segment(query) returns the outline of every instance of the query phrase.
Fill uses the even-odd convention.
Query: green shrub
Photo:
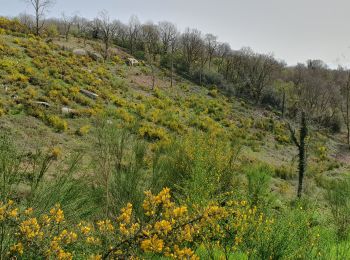
[[[345,177],[344,179],[334,180],[330,183],[326,197],[330,207],[336,229],[337,236],[339,240],[344,240],[349,239],[350,231],[350,217],[349,219],[350,213],[350,177]]]
[[[252,205],[258,205],[262,206],[269,202],[269,200],[271,197],[270,190],[271,170],[269,167],[265,166],[254,166],[246,168],[246,173],[248,181],[247,195]]]
[[[57,116],[53,115],[49,115],[48,117],[47,115],[47,120],[48,124],[55,128],[58,132],[63,132],[68,130],[68,125],[66,121]]]

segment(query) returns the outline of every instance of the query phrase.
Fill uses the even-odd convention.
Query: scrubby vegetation
[[[343,87],[344,71],[334,72],[312,62],[307,67],[285,68],[271,57],[244,51],[219,55],[215,49],[207,59],[200,55],[194,57],[172,45],[173,41],[153,41],[154,25],[142,25],[147,41],[143,46],[137,37],[125,39],[119,35],[104,35],[101,20],[84,32],[83,22],[72,31],[59,32],[56,22],[52,21],[40,32],[18,21],[0,18],[0,95],[0,254],[2,259],[288,259],[346,259],[350,257],[350,185],[348,173],[348,152],[341,150],[343,137],[331,131],[341,131],[342,124],[334,119],[345,110],[323,110],[322,95],[313,100],[316,104],[306,103],[316,76],[326,81],[335,76]],[[304,167],[303,189],[297,194],[298,158],[294,143],[299,147],[303,139]],[[299,125],[300,109],[307,114],[308,133],[293,131]],[[252,63],[271,72],[263,79],[253,74]],[[186,31],[181,37],[182,47],[186,46],[186,37],[198,36],[196,31]],[[127,65],[132,54],[144,60],[133,66]],[[239,80],[247,77],[252,79],[247,86]],[[275,100],[273,92],[281,94],[283,100]],[[286,78],[274,75],[282,69]],[[207,36],[206,40],[216,41],[213,37]],[[136,29],[142,26],[131,22]]]

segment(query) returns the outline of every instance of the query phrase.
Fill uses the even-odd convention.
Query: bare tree
[[[104,59],[107,60],[109,55],[109,50],[111,41],[115,35],[117,27],[116,21],[115,23],[111,21],[107,11],[101,11],[99,17],[97,21],[98,21],[99,28],[104,45]]]
[[[266,54],[259,54],[254,52],[249,48],[245,48],[240,51],[235,53],[235,64],[234,68],[237,73],[237,81],[238,91],[242,94],[246,94],[252,97],[255,101],[255,103],[259,103],[264,90],[271,82],[274,74],[281,66],[273,57],[272,55]]]
[[[116,31],[115,35],[116,39],[121,46],[125,47],[127,46],[128,34],[128,26],[124,24],[120,21],[116,21]]]
[[[337,95],[336,84],[332,75],[325,64],[319,60],[309,60],[306,66],[302,64],[298,64],[293,70],[292,80],[294,84],[294,88],[293,92],[294,98],[294,111],[297,111],[301,108],[308,114],[309,118],[317,122],[321,125],[325,123],[334,116],[338,108],[336,99]]]
[[[67,16],[63,11],[62,15],[63,29],[66,41],[68,41],[70,32],[72,27],[76,20],[76,16]]]
[[[204,41],[201,41],[199,44],[199,50],[200,48],[199,55],[199,84],[202,85],[203,72],[206,65],[209,59],[208,49],[206,47]]]
[[[44,19],[45,15],[45,14],[49,8],[50,7],[54,4],[54,0],[24,0],[26,1],[30,4],[31,4],[34,9],[35,13],[35,34],[38,35],[40,34],[40,30],[43,28],[45,21]]]
[[[212,59],[216,50],[217,50],[218,43],[217,41],[217,37],[212,34],[206,34],[204,41],[205,41],[206,50],[208,57],[208,64],[209,70],[211,69]]]
[[[141,26],[139,21],[137,17],[136,16],[132,16],[129,21],[128,28],[128,34],[130,49],[130,51],[133,55],[138,36],[140,31]]]
[[[75,16],[74,21],[74,23],[77,29],[78,36],[83,38],[84,46],[86,46],[86,40],[88,37],[88,35],[90,27],[90,23],[86,18]]]
[[[174,64],[174,55],[177,45],[179,36],[179,32],[174,24],[166,21],[162,21],[164,22],[159,22],[158,26],[160,34],[160,38],[162,43],[163,54],[169,54],[170,60],[170,74],[171,72],[170,79],[170,85],[172,88],[173,84]]]
[[[163,54],[168,53],[168,52],[171,48],[172,44],[178,33],[176,26],[172,23],[165,21],[161,22],[159,22],[158,26],[163,49]]]
[[[343,76],[340,89],[340,93],[342,98],[342,102],[340,104],[340,108],[343,118],[343,120],[346,126],[347,130],[347,144],[350,145],[350,71],[344,71],[340,67],[340,73],[346,77],[344,78]]]
[[[222,67],[225,61],[232,53],[232,51],[230,45],[227,43],[219,43],[217,47],[217,58],[218,56],[217,63],[217,70],[218,72],[222,71],[223,68]],[[226,74],[225,78],[227,78],[227,73],[228,75],[227,71]]]
[[[170,50],[171,48],[170,57],[170,67],[171,73],[170,80],[170,84],[171,88],[173,86],[174,70],[174,54],[176,50],[178,45],[179,34],[178,32],[171,38],[170,43]]]
[[[191,29],[187,28],[185,32],[182,34],[181,39],[182,50],[187,67],[188,72],[190,72],[193,64],[197,61],[201,52],[202,44],[201,32],[196,29]]]
[[[35,20],[34,16],[26,14],[27,13],[22,13],[20,14],[19,14],[18,18],[20,22],[26,26],[29,30],[33,30],[34,26],[34,20]]]
[[[158,51],[159,36],[159,32],[157,26],[151,23],[149,23],[142,26],[142,35],[146,57],[147,60],[152,72],[152,89],[154,89],[155,85],[155,72],[154,68],[156,59],[156,55]]]

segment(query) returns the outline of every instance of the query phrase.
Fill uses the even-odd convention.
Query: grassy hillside
[[[112,61],[106,63],[95,61],[87,55],[73,55],[73,49],[84,49],[83,43],[73,39],[68,44],[64,40],[49,44],[34,37],[18,37],[2,34],[1,39],[1,100],[2,128],[14,132],[30,149],[42,146],[52,147],[59,146],[65,153],[81,146],[85,147],[87,152],[92,149],[85,141],[93,137],[88,133],[94,129],[95,119],[103,115],[110,122],[127,129],[154,144],[165,144],[197,130],[209,133],[212,136],[229,138],[241,151],[237,154],[244,159],[268,164],[276,168],[277,173],[292,175],[296,170],[296,150],[290,139],[286,123],[272,112],[252,107],[244,102],[233,98],[229,99],[219,94],[217,90],[200,87],[179,77],[173,89],[169,87],[168,71],[157,69],[156,88],[151,90],[151,73],[146,64],[133,67],[126,66],[126,59],[129,55],[118,49],[114,49],[115,54]],[[335,137],[330,137],[315,129],[311,137],[309,154],[311,175],[319,175],[320,179],[328,174],[345,171],[341,168],[346,166],[346,158],[342,161],[338,154],[343,152]],[[95,101],[79,91],[88,90],[99,96]],[[86,49],[92,49],[99,43],[89,42]],[[70,108],[69,112],[63,112],[64,108]],[[42,138],[42,134],[50,136],[50,138]]]
[[[324,239],[314,253],[320,258],[334,256],[347,245],[335,246],[332,211],[325,196],[332,180],[343,179],[349,169],[350,152],[344,148],[335,136],[311,126],[308,144],[308,164],[305,183],[305,201],[296,201],[297,167],[297,148],[291,141],[287,122],[272,111],[250,105],[248,101],[225,97],[214,86],[208,89],[176,76],[176,84],[170,88],[169,71],[156,67],[156,87],[152,90],[152,73],[146,62],[133,67],[126,65],[128,54],[116,46],[112,48],[112,58],[105,62],[98,59],[99,41],[88,41],[86,45],[79,39],[46,41],[39,37],[2,30],[0,36],[0,110],[1,156],[4,167],[1,171],[12,174],[3,183],[2,200],[13,199],[20,205],[19,209],[34,208],[40,215],[52,208],[52,218],[60,214],[55,204],[59,202],[68,221],[77,222],[111,218],[129,201],[135,206],[136,218],[131,223],[126,216],[119,218],[127,225],[134,223],[135,232],[139,220],[150,221],[146,205],[162,201],[161,216],[165,222],[168,199],[164,187],[170,187],[176,203],[187,205],[189,212],[185,222],[197,218],[198,210],[207,205],[224,201],[227,195],[243,204],[223,213],[210,208],[214,213],[202,212],[209,222],[220,219],[228,214],[248,214],[248,218],[234,219],[232,224],[243,228],[230,239],[226,237],[227,247],[222,247],[219,235],[224,237],[225,224],[216,232],[205,226],[206,240],[183,242],[180,238],[162,239],[175,252],[171,257],[182,258],[188,255],[175,249],[177,244],[186,245],[204,258],[211,255],[248,258],[249,254],[255,255],[256,259],[280,259],[278,249],[289,259],[305,258],[311,242],[318,238],[323,231]],[[158,244],[154,236],[147,242],[136,235],[135,241],[129,244],[134,251],[124,255],[120,252],[120,259],[141,254],[137,248],[140,243],[146,258],[161,254],[163,247],[154,249],[148,243]],[[74,247],[79,259],[120,243],[106,235],[103,243],[87,248],[80,244]],[[259,220],[271,224],[275,220],[277,224],[260,231],[256,224]],[[283,236],[281,229],[299,238],[302,245]],[[175,226],[178,220],[181,232],[184,220],[173,216]],[[108,230],[108,222],[97,224],[100,230]],[[143,195],[144,190],[162,194],[155,197],[149,193]],[[96,94],[96,98],[86,95],[85,91]],[[283,240],[290,244],[288,250],[284,248]],[[73,54],[84,48],[87,53]],[[71,249],[68,244],[63,247],[67,252]],[[286,223],[300,226],[290,228]],[[5,242],[11,244],[14,239],[10,238]],[[259,241],[261,248],[254,251]],[[12,204],[3,204],[10,210]],[[304,223],[310,230],[304,232]],[[250,232],[242,231],[248,225]],[[262,233],[249,233],[255,229]],[[116,247],[114,251],[128,249]],[[52,249],[52,255],[59,254]],[[142,208],[147,212],[143,217]],[[297,123],[291,124],[297,129]],[[25,242],[32,245],[29,239]],[[246,208],[247,200],[250,208]]]

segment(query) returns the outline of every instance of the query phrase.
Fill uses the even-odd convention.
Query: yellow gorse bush
[[[94,222],[80,222],[76,224],[72,221],[68,221],[65,217],[63,210],[58,203],[46,214],[36,217],[33,208],[20,209],[11,201],[1,204],[0,211],[0,224],[7,224],[11,230],[8,234],[13,242],[7,249],[8,257],[39,257],[61,259],[70,259],[82,257],[92,259],[101,259],[106,258],[123,259],[137,257],[150,254],[169,257],[175,259],[198,259],[192,245],[204,243],[208,239],[218,238],[223,239],[232,231],[236,234],[229,239],[234,240],[234,245],[238,246],[244,240],[247,229],[268,223],[263,215],[259,213],[255,207],[251,208],[246,201],[228,201],[224,207],[214,203],[201,209],[189,209],[184,205],[178,205],[172,200],[170,189],[164,188],[160,193],[154,194],[149,191],[145,192],[145,198],[142,205],[145,218],[141,220],[135,218],[132,204],[128,203],[115,218],[101,220]]]

